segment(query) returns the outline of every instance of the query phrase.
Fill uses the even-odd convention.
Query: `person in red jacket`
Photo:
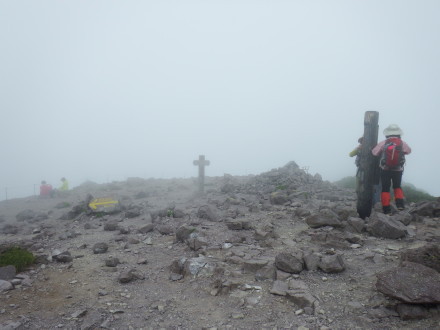
[[[40,188],[40,197],[52,197],[54,192],[53,189],[52,185],[45,183],[47,182],[43,180],[41,183]]]
[[[382,185],[381,200],[383,211],[386,214],[391,213],[391,200],[390,189],[392,183],[396,206],[398,210],[404,210],[404,195],[401,186],[405,156],[411,153],[411,149],[408,144],[401,139],[403,132],[398,125],[392,124],[383,130],[386,139],[378,143],[372,150],[373,155],[381,157],[380,163],[381,171],[381,181]],[[392,163],[394,157],[396,163]]]

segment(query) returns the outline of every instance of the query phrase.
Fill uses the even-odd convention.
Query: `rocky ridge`
[[[418,203],[388,217],[375,210],[366,222],[356,215],[356,197],[353,190],[338,188],[317,175],[311,176],[291,161],[286,166],[253,176],[237,177],[229,175],[206,178],[206,193],[202,196],[196,195],[197,183],[194,179],[149,179],[131,178],[125,181],[99,185],[88,182],[63,195],[51,199],[29,198],[0,202],[0,252],[13,245],[27,248],[37,256],[36,264],[19,274],[9,267],[0,267],[0,329],[323,329],[434,329],[440,326],[440,301],[439,202]],[[92,211],[87,206],[92,198],[110,197],[119,202],[117,207],[109,211]]]

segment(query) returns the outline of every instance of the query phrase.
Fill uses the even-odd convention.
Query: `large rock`
[[[345,270],[345,266],[342,255],[338,254],[334,255],[327,255],[322,257],[318,264],[318,268],[327,273],[337,273],[341,272]]]
[[[0,280],[11,280],[15,277],[16,273],[16,269],[15,266],[11,265],[7,265],[7,266],[0,267]]]
[[[206,205],[200,207],[197,213],[197,215],[199,218],[204,219],[211,221],[217,221],[218,217],[216,213],[214,212],[210,206]]]
[[[436,304],[440,303],[440,273],[431,268],[416,263],[404,261],[400,266],[381,273],[377,275],[376,289],[386,295],[404,302],[414,304]]]
[[[407,229],[405,225],[401,222],[389,216],[382,213],[375,213],[371,217],[368,229],[374,236],[379,237],[393,239],[404,238],[407,234]]]
[[[416,214],[421,216],[432,217],[436,217],[440,216],[440,198],[436,201],[426,201],[418,203],[410,212],[412,213],[410,214]]]
[[[319,212],[320,213],[313,214],[310,216],[306,218],[306,223],[312,228],[317,228],[327,226],[337,227],[341,227],[342,225],[341,221],[339,219],[338,215],[332,211],[328,209],[324,209]]]
[[[300,273],[304,268],[303,258],[302,253],[301,251],[296,251],[292,253],[284,252],[278,254],[275,259],[275,264],[276,268],[288,273]]]
[[[402,261],[408,261],[421,264],[428,267],[432,268],[439,272],[440,272],[440,247],[435,244],[429,244],[419,248],[414,249],[410,249],[402,251],[400,257]]]
[[[37,214],[35,211],[28,209],[26,210],[24,210],[18,213],[16,216],[17,221],[22,221],[31,220],[38,215]]]

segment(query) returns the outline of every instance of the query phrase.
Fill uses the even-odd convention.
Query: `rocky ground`
[[[389,217],[375,211],[366,221],[357,217],[355,191],[340,188],[307,173],[292,162],[285,166],[259,175],[243,177],[206,177],[205,195],[198,195],[196,179],[173,179],[167,180],[135,178],[103,185],[87,182],[62,196],[46,199],[32,197],[0,202],[0,252],[12,246],[25,247],[37,257],[35,264],[19,274],[7,267],[0,268],[0,329],[319,329],[440,329],[440,255],[439,202],[419,203]],[[97,198],[111,198],[119,203],[92,211],[86,205]]]

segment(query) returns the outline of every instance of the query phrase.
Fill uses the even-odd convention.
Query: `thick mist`
[[[73,187],[89,180],[101,183],[133,177],[164,178],[197,176],[197,168],[192,162],[202,154],[211,162],[205,171],[207,176],[259,174],[292,161],[331,182],[355,174],[354,159],[347,156],[362,135],[364,111],[379,110],[380,140],[384,128],[395,122],[405,131],[403,138],[414,151],[408,156],[403,180],[434,195],[440,196],[440,182],[437,172],[440,157],[436,143],[440,113],[440,40],[439,2],[426,0],[422,4],[406,0],[372,1],[86,1],[64,2],[50,1],[0,1],[0,103],[1,115],[0,146],[2,161],[0,173],[0,201],[7,187],[10,197],[33,194],[34,187],[43,179],[56,186],[60,185],[60,178],[65,176]]]

